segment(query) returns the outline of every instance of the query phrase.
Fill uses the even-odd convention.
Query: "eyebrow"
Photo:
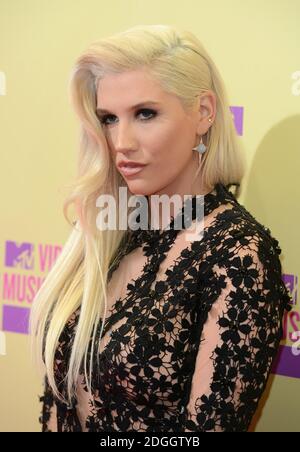
[[[144,101],[133,106],[129,108],[129,110],[133,110],[139,107],[151,104],[152,105],[159,105],[159,102],[148,100],[150,101]],[[96,112],[100,114],[106,113],[110,113],[110,111],[105,109],[98,108],[97,107]]]

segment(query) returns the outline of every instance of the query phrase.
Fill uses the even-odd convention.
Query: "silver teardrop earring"
[[[201,139],[199,145],[193,148],[192,149],[192,150],[196,150],[199,154],[199,166],[200,166],[202,158],[202,154],[206,153],[207,147],[203,142],[203,136],[201,136]],[[213,120],[210,118],[208,118],[208,121],[210,122]]]

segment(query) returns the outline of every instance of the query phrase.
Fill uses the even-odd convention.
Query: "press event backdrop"
[[[299,248],[299,221],[300,79],[300,0],[211,0],[188,0],[184,2],[171,0],[76,0],[0,0],[0,146],[1,152],[0,175],[1,200],[0,256],[0,431],[40,431],[39,423],[41,384],[29,361],[28,317],[33,297],[61,249],[70,231],[63,218],[62,209],[66,183],[70,182],[75,173],[77,152],[78,124],[69,104],[67,82],[72,64],[81,51],[92,41],[138,24],[172,24],[190,30],[200,38],[221,71],[229,92],[231,108],[239,138],[247,154],[249,169],[240,201],[265,225],[280,242],[285,282],[293,295],[294,309],[285,316],[285,333],[280,356],[268,385],[267,391],[250,431],[300,431],[300,313],[297,290],[300,267]]]

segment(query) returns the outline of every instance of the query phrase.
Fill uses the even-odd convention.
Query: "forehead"
[[[149,75],[149,70],[138,69],[117,74],[109,73],[99,80],[97,91],[97,105],[108,109],[114,105],[117,101],[126,104],[133,104],[145,99],[160,101],[165,101],[169,98],[170,94],[163,90],[160,84]]]

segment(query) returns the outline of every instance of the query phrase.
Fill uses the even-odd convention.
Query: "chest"
[[[103,334],[100,342],[99,349],[100,354],[109,347],[122,345],[122,341],[132,346],[137,335],[136,328],[144,328],[144,341],[148,332],[148,347],[151,340],[150,335],[160,334],[159,338],[167,343],[171,342],[171,332],[178,334],[182,326],[181,321],[186,315],[183,311],[189,312],[188,302],[190,293],[185,284],[193,279],[188,274],[192,260],[188,259],[193,239],[189,231],[180,231],[168,251],[162,255],[159,252],[156,256],[160,258],[160,264],[155,266],[155,256],[146,256],[143,247],[139,247],[122,258],[118,267],[113,273],[107,289],[107,309],[104,324]],[[173,270],[180,265],[180,271],[176,271],[175,285],[170,286],[169,280]],[[139,283],[144,284],[145,289],[141,297],[139,289]],[[156,269],[154,273],[147,270],[152,263]]]

